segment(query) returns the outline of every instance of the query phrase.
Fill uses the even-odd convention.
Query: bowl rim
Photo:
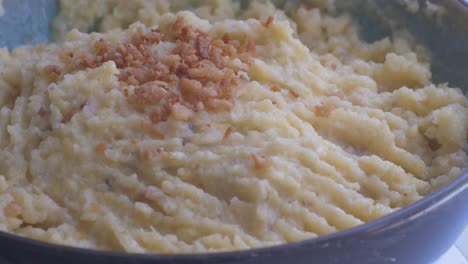
[[[11,233],[0,231],[0,239],[11,241],[11,243],[17,243],[31,247],[41,248],[44,250],[52,250],[56,252],[76,254],[79,255],[87,255],[91,257],[128,259],[139,260],[165,261],[216,259],[239,259],[256,256],[280,254],[283,252],[288,252],[294,249],[312,247],[332,243],[366,234],[373,234],[387,231],[416,220],[422,217],[431,211],[443,205],[459,194],[468,189],[468,170],[464,170],[462,174],[441,188],[431,194],[412,204],[383,217],[367,223],[348,229],[306,240],[267,247],[244,250],[216,252],[180,254],[136,253],[130,253],[82,248],[64,245],[50,243],[21,236]]]

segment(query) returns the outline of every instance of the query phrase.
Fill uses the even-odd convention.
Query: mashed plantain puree
[[[377,219],[415,202],[454,179],[467,168],[468,100],[460,89],[432,83],[429,59],[424,49],[396,35],[373,43],[361,42],[356,27],[347,15],[335,15],[332,5],[322,1],[281,12],[269,2],[252,2],[246,10],[235,1],[213,1],[123,0],[87,1],[61,0],[61,11],[54,23],[58,43],[0,50],[0,230],[43,241],[87,248],[128,252],[178,253],[238,250],[269,246],[308,239],[350,228]]]

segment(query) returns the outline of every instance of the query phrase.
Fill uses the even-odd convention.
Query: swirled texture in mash
[[[303,6],[290,12],[289,17],[270,3],[253,2],[244,12],[235,2],[217,1],[195,8],[181,5],[184,1],[150,0],[62,1],[62,12],[55,25],[60,38],[72,25],[86,31],[94,27],[106,33],[87,34],[72,30],[61,43],[0,50],[0,229],[36,239],[73,246],[131,252],[177,253],[236,250],[273,245],[311,238],[350,228],[386,215],[418,200],[461,174],[467,166],[468,103],[461,90],[431,83],[430,65],[423,50],[398,37],[386,38],[371,44],[362,42],[349,17],[333,15],[313,6]],[[194,11],[175,12],[180,8]]]

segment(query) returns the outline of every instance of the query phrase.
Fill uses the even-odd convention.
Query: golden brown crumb
[[[232,133],[234,129],[230,126],[230,127],[227,128],[224,134],[223,139],[225,140],[229,138],[229,137]]]
[[[131,41],[132,45],[136,47],[148,45],[157,44],[161,41],[162,37],[162,34],[156,30],[152,30],[149,32],[145,33],[144,34],[140,28],[132,38]]]
[[[4,214],[8,217],[16,217],[22,213],[23,209],[21,205],[16,202],[13,201],[9,203],[4,208]]]
[[[225,72],[219,69],[213,64],[207,61],[205,62],[206,61],[198,63],[192,68],[188,69],[188,74],[190,78],[198,80],[207,82],[210,81],[217,83],[219,83],[223,80],[225,76]]]
[[[164,106],[164,107],[161,108],[157,110],[155,110],[149,113],[149,117],[152,123],[166,122],[171,112],[169,107]]]
[[[102,55],[106,54],[109,50],[109,46],[105,40],[102,38],[95,42],[94,46],[97,52],[97,54],[102,56]]]
[[[155,82],[150,82],[140,86],[134,90],[134,93],[128,97],[128,102],[137,106],[141,107],[147,105],[152,105],[157,104],[164,98],[167,93],[166,89],[167,83],[162,82],[158,81],[153,81]]]
[[[148,161],[152,159],[154,157],[154,153],[150,150],[146,149],[140,151],[140,159],[144,161]]]
[[[159,57],[159,61],[163,64],[167,66],[173,71],[179,67],[180,64],[181,66],[181,60],[182,58],[178,55],[170,54],[168,55],[164,55]]]
[[[141,119],[139,123],[139,124],[141,128],[142,129],[146,129],[150,128],[152,124],[151,121],[145,118],[143,119]]]
[[[100,65],[98,59],[94,56],[91,54],[83,54],[76,58],[77,59],[73,62],[80,68],[85,69],[91,68],[92,69],[97,67]]]
[[[57,65],[48,65],[43,68],[43,70],[44,74],[49,77],[52,78],[58,78],[62,73],[62,69]]]
[[[210,42],[211,42],[207,34],[199,34],[196,40],[196,48],[198,53],[197,55],[203,59],[208,59],[209,57]]]
[[[274,21],[274,17],[273,16],[269,16],[265,22],[262,22],[262,24],[263,26],[268,28]]]
[[[270,87],[270,90],[274,92],[280,92],[281,90],[278,86],[274,85],[275,86]]]
[[[224,33],[223,37],[222,38],[222,39],[224,43],[228,43],[231,39],[232,38],[228,35],[230,34]]]
[[[247,39],[245,43],[246,43],[246,51],[252,54],[253,55],[257,54],[256,53],[256,47],[255,42],[251,39]]]
[[[426,140],[428,143],[428,145],[432,151],[436,151],[440,149],[443,146],[436,140],[438,139],[435,139],[429,138],[425,136]]]
[[[167,121],[171,117],[179,121],[189,121],[197,112],[204,111],[222,112],[231,110],[234,105],[234,90],[242,79],[238,75],[239,71],[226,67],[224,61],[228,59],[238,59],[243,62],[242,70],[247,71],[252,59],[256,52],[256,46],[254,41],[246,35],[239,41],[226,34],[220,38],[214,38],[188,24],[183,17],[178,17],[172,25],[169,33],[164,34],[155,29],[145,33],[141,28],[127,40],[115,44],[102,39],[97,40],[92,47],[92,52],[75,55],[64,50],[64,59],[67,63],[66,70],[71,71],[98,67],[107,61],[113,61],[119,70],[119,79],[121,88],[129,103],[139,111],[147,114],[149,120],[154,124]],[[153,46],[162,40],[174,42],[175,46],[169,55],[161,55],[154,50]],[[63,117],[63,123],[69,122],[80,109],[73,109]],[[151,136],[160,139],[165,138],[162,133],[149,130]],[[272,17],[268,23],[273,23]]]
[[[98,152],[102,153],[103,152],[107,149],[107,143],[103,142],[99,143],[94,147],[94,149],[97,153]]]
[[[60,59],[64,61],[68,61],[68,62],[73,59],[75,55],[74,52],[66,48],[63,48],[63,49],[59,51],[59,55]]]
[[[179,103],[177,103],[171,106],[171,112],[174,118],[179,121],[188,121],[194,114],[194,112],[189,108]]]
[[[326,117],[330,116],[330,115],[334,109],[335,108],[327,104],[322,104],[324,103],[317,105],[316,105],[314,109],[317,116],[322,117]]]
[[[321,58],[320,60],[320,64],[324,67],[326,66],[327,62],[325,58]]]
[[[209,51],[209,55],[210,59],[216,67],[220,68],[224,68],[224,62],[222,54],[223,53],[221,49],[212,46]]]
[[[174,24],[172,26],[172,31],[175,32],[180,32],[185,25],[184,17],[180,16],[176,19],[176,20]]]
[[[296,92],[292,90],[289,90],[289,94],[293,97],[297,99],[298,97],[299,99],[299,94]]]
[[[218,99],[214,98],[212,99],[208,99],[205,104],[208,110],[215,110],[228,111],[232,109],[234,105],[231,101],[223,99]]]
[[[150,128],[148,134],[149,132],[149,135],[153,138],[157,139],[162,140],[165,138],[165,135],[158,130],[154,128]]]
[[[62,123],[66,124],[67,123],[72,119],[74,115],[78,113],[83,109],[87,102],[84,102],[77,108],[72,109],[66,113],[62,119]]]
[[[201,98],[213,95],[214,91],[213,90],[204,88],[201,82],[200,81],[186,78],[182,78],[180,81],[180,88],[182,92],[188,100],[190,100],[194,98]]]
[[[47,111],[44,106],[41,106],[38,112],[39,115],[43,117],[44,116],[47,114]]]
[[[257,154],[252,153],[251,156],[252,162],[253,160],[254,168],[257,170],[262,170],[266,169],[271,166],[271,161],[268,159],[262,156],[258,156]]]

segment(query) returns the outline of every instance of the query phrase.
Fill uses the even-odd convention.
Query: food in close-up
[[[60,12],[53,23],[57,42],[0,50],[0,230],[43,241],[86,248],[132,252],[178,253],[243,250],[304,240],[351,228],[382,217],[419,200],[456,178],[467,168],[468,100],[460,89],[432,82],[429,54],[404,34],[396,34],[371,43],[360,40],[358,28],[348,15],[335,13],[331,0],[280,10],[268,1],[253,1],[244,9],[237,1],[202,1],[124,0],[84,1],[62,0]]]

